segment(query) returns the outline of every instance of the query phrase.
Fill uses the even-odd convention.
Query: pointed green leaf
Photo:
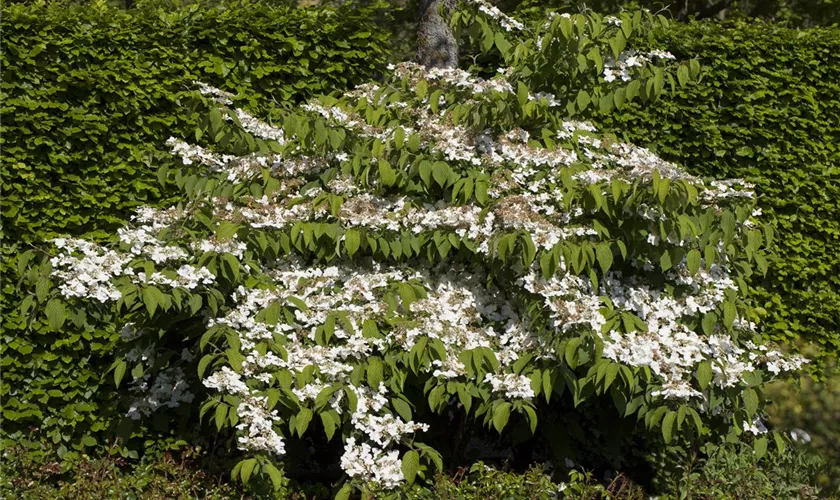
[[[401,470],[408,484],[413,484],[414,481],[419,470],[419,454],[413,450],[408,450],[403,456],[401,464]]]

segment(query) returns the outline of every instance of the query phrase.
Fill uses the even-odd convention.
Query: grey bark
[[[417,55],[418,63],[429,68],[458,68],[458,46],[453,33],[446,20],[441,14],[447,15],[455,6],[455,0],[420,0],[420,7],[418,15],[418,51]]]

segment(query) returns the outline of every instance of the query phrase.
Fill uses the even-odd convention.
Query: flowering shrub
[[[54,240],[58,254],[32,272],[45,271],[60,283],[39,295],[51,326],[61,329],[68,306],[83,313],[80,322],[102,319],[121,325],[127,354],[112,367],[117,385],[130,373],[133,394],[126,415],[133,420],[188,409],[197,394],[207,393],[199,415],[236,432],[236,447],[250,455],[232,473],[244,481],[259,472],[280,486],[287,441],[317,429],[345,444],[340,464],[349,479],[338,495],[348,497],[353,485],[384,492],[443,467],[441,455],[422,439],[429,426],[419,416],[451,410],[502,433],[514,417],[537,429],[539,403],[569,394],[576,405],[609,394],[618,417],[633,416],[668,443],[677,432],[700,439],[743,436],[762,455],[768,444],[761,418],[762,382],[803,363],[757,343],[759,314],[750,304],[744,277],[767,270],[766,249],[774,234],[758,222],[750,186],[736,180],[704,182],[651,153],[568,117],[585,109],[594,96],[612,106],[634,93],[651,100],[662,90],[668,54],[625,54],[626,25],[644,29],[639,17],[560,16],[529,29],[480,3],[452,19],[472,32],[489,27],[488,15],[501,18],[503,29],[524,31],[515,47],[496,31],[491,38],[511,66],[486,80],[459,69],[428,69],[409,63],[397,65],[386,81],[307,103],[274,126],[232,106],[232,95],[201,84],[199,89],[215,105],[197,138],[208,132],[218,142],[218,152],[171,138],[170,145],[186,167],[160,170],[161,180],[173,178],[184,193],[183,202],[166,210],[140,209],[114,248],[67,238]],[[550,62],[565,51],[578,51],[576,79],[594,71],[598,87],[586,95],[542,92],[537,83],[565,92]],[[690,63],[676,69],[680,81],[692,76]],[[601,58],[597,43],[612,46],[613,58]]]

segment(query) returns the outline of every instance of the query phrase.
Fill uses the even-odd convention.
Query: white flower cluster
[[[494,393],[503,393],[508,399],[515,399],[530,400],[536,395],[530,385],[530,379],[526,376],[507,373],[502,375],[492,374],[488,373],[485,377],[485,381],[490,383]]]
[[[193,243],[193,249],[200,252],[211,252],[220,254],[225,253],[229,253],[238,258],[242,258],[247,248],[246,244],[237,240],[237,236],[235,233],[231,239],[224,241],[220,241],[213,239],[204,240]]]
[[[189,387],[185,380],[185,375],[181,367],[172,367],[160,372],[156,377],[150,389],[148,385],[149,374],[140,379],[133,381],[132,392],[144,395],[132,401],[127,416],[132,419],[138,420],[143,416],[147,416],[162,407],[175,408],[184,403],[193,402],[194,394],[188,391]]]
[[[189,290],[193,290],[201,284],[209,285],[215,282],[215,276],[205,267],[197,268],[186,264],[181,266],[178,270],[173,273],[176,275],[172,278],[167,277],[164,273],[156,272],[148,276],[143,272],[137,272],[135,283],[162,285],[169,286],[173,288],[181,287]]]
[[[275,141],[281,144],[285,144],[285,136],[284,131],[280,128],[266,123],[241,109],[237,108],[235,112],[240,123],[243,129],[255,136],[261,138]]]
[[[157,271],[150,274],[135,271],[130,264],[137,256],[144,256],[158,264],[185,259],[190,255],[183,248],[164,244],[153,235],[160,229],[158,221],[131,229],[123,228],[118,231],[121,242],[130,246],[128,252],[114,251],[84,240],[61,238],[53,239],[54,244],[62,252],[51,260],[54,275],[61,280],[59,291],[64,297],[85,298],[94,298],[102,302],[119,300],[122,296],[114,283],[114,279],[123,276],[129,277],[133,283],[161,285],[184,288],[190,290],[196,289],[199,285],[208,285],[215,282],[215,276],[206,268],[184,264],[173,270]],[[206,241],[200,248],[205,249],[230,251],[241,257],[245,247],[241,242],[221,247]],[[142,220],[159,212],[144,207],[135,219]],[[161,211],[161,220],[167,220],[166,212]]]
[[[354,437],[349,437],[345,443],[345,451],[341,458],[340,466],[351,477],[357,477],[370,482],[375,482],[385,489],[392,489],[400,486],[404,478],[401,468],[401,463],[398,450],[393,450],[386,452],[365,442],[358,443]]]
[[[240,396],[243,400],[236,409],[239,422],[236,427],[239,432],[237,440],[239,449],[258,452],[267,451],[279,456],[285,454],[285,443],[280,435],[275,431],[274,427],[280,420],[276,410],[268,410],[267,405],[267,398],[253,394],[240,375],[225,365],[218,371],[206,378],[203,382],[206,388],[214,389],[224,394],[230,394]]]
[[[234,95],[198,81],[191,82],[199,88],[199,92],[203,95],[210,96],[220,104],[229,105],[233,104],[232,100]]]
[[[500,24],[506,31],[519,30],[524,30],[525,26],[519,21],[503,13],[495,6],[484,0],[468,0],[472,3],[478,6],[479,11],[492,18],[498,20]]]
[[[92,297],[101,302],[120,300],[121,294],[111,280],[115,277],[133,273],[126,265],[132,260],[132,256],[105,249],[93,243],[87,241],[69,238],[57,238],[52,241],[61,252],[58,256],[51,258],[53,273],[61,282],[59,286],[60,293],[65,297],[85,298]],[[74,254],[80,254],[84,256],[78,257]]]
[[[462,366],[456,366],[451,373],[441,372],[439,365],[461,365],[456,361],[461,352],[479,347],[491,347],[502,364],[500,371],[487,379],[487,383],[503,396],[515,399],[531,399],[534,395],[527,379],[508,373],[510,364],[535,341],[521,324],[512,304],[504,300],[500,290],[483,288],[486,278],[483,274],[470,274],[466,268],[455,268],[446,273],[433,269],[408,270],[395,267],[364,269],[344,266],[334,267],[303,266],[291,260],[269,273],[277,289],[240,289],[234,297],[237,307],[222,318],[211,320],[210,326],[224,325],[238,332],[245,359],[241,376],[226,367],[205,379],[205,386],[221,392],[255,397],[256,391],[248,388],[243,379],[268,383],[276,369],[288,369],[296,376],[309,367],[316,367],[317,380],[292,391],[302,403],[314,400],[323,389],[337,383],[348,384],[353,363],[393,348],[409,351],[421,336],[441,339],[450,357],[428,368],[441,378],[457,378],[466,375]],[[393,447],[401,442],[403,438],[428,429],[426,424],[403,420],[387,410],[389,390],[384,383],[375,389],[363,385],[352,387],[358,403],[350,419],[356,437],[345,446],[342,466],[349,475],[380,483],[385,488],[393,487],[402,477]],[[416,282],[425,283],[426,297],[417,300],[403,313],[413,318],[416,326],[412,328],[398,328],[385,339],[363,336],[362,325],[367,320],[380,322],[389,309],[383,296],[395,283]],[[304,300],[309,309],[296,311],[294,324],[279,323],[273,328],[255,318],[269,304],[292,297]],[[335,324],[335,340],[326,347],[315,342],[315,330],[323,325],[329,316],[338,313],[346,315],[347,321]],[[285,337],[285,356],[258,352],[256,344],[277,335]],[[328,406],[339,413],[346,412],[340,391],[330,398]],[[269,409],[262,406],[261,411],[268,415]]]
[[[618,61],[610,56],[606,58],[604,62],[603,77],[605,81],[609,83],[619,79],[625,82],[632,80],[632,68],[640,68],[649,64],[654,58],[663,59],[676,59],[671,53],[666,51],[656,50],[646,53],[640,53],[633,50],[628,50],[620,54]]]

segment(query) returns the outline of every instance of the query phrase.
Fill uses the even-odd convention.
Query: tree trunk
[[[420,7],[418,15],[418,63],[429,68],[458,68],[458,47],[453,33],[449,26],[447,20],[440,14],[447,14],[455,7],[455,0],[420,0]]]

